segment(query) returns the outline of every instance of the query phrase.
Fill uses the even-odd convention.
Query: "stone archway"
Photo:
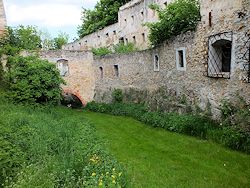
[[[62,103],[65,105],[69,106],[70,107],[82,107],[86,106],[87,103],[86,102],[81,96],[79,92],[77,91],[73,91],[69,89],[64,89],[63,92],[63,97],[64,99]]]

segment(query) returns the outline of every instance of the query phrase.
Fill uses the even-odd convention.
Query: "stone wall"
[[[64,78],[68,84],[65,88],[79,93],[86,102],[93,100],[100,102],[111,102],[111,92],[117,87],[123,90],[125,94],[125,100],[131,102],[145,103],[155,110],[188,112],[187,111],[199,109],[210,111],[216,117],[220,114],[219,105],[222,99],[227,98],[233,103],[239,94],[250,104],[250,83],[248,83],[247,71],[249,67],[248,53],[250,42],[250,2],[247,0],[237,0],[233,2],[222,4],[220,0],[209,1],[201,0],[201,12],[202,18],[195,32],[188,32],[172,38],[156,48],[127,54],[116,54],[99,57],[93,57],[91,52],[74,52],[68,51],[43,53],[43,57],[55,62],[61,58],[67,59],[69,63],[69,76]],[[225,45],[225,42],[230,44],[230,66],[230,70],[224,70],[220,67],[226,62],[220,56],[215,60],[211,60],[217,49],[223,50],[221,46]],[[121,21],[123,11],[127,19],[133,19],[129,13],[129,10],[138,14],[146,1],[133,1],[121,8],[119,15]],[[126,34],[126,25],[119,23],[106,28],[103,32],[112,31],[115,27],[121,27]],[[209,70],[213,63],[219,63],[215,73],[209,75]],[[136,32],[136,28],[140,29],[138,24],[131,32]],[[113,42],[120,38],[117,37]],[[139,16],[134,14],[135,18]],[[103,39],[98,42],[102,43]]]
[[[167,41],[162,45],[153,49],[126,55],[112,55],[94,59],[95,63],[97,79],[96,80],[95,100],[102,102],[110,102],[113,88],[121,88],[127,93],[132,95],[131,90],[136,91],[138,96],[129,98],[134,102],[138,101],[147,102],[160,107],[167,111],[166,105],[170,105],[181,108],[186,105],[199,106],[203,111],[210,107],[214,116],[219,116],[219,105],[222,99],[226,98],[234,102],[235,97],[238,95],[242,96],[250,105],[250,85],[246,82],[247,76],[246,69],[248,61],[243,58],[244,54],[248,57],[249,42],[250,20],[249,3],[246,1],[234,1],[235,4],[229,3],[222,3],[218,0],[213,2],[203,1],[201,8],[202,20],[198,26],[195,33],[187,33],[176,37],[171,40]],[[213,35],[218,36],[223,32],[228,32],[232,33],[231,66],[230,72],[219,72],[216,77],[208,77],[209,58],[209,38]],[[185,68],[179,68],[176,62],[178,58],[178,49],[183,49],[186,56],[186,64]],[[159,58],[159,71],[154,71],[154,57],[157,54]],[[118,65],[119,71],[119,77],[115,76],[115,70],[114,65]],[[209,22],[209,11],[213,12],[210,26]],[[103,73],[103,78],[100,77],[100,67],[102,67]],[[144,99],[140,99],[141,95],[145,95]]]
[[[125,44],[129,42],[134,43],[137,48],[141,49],[147,49],[149,43],[148,38],[149,30],[144,24],[148,22],[154,22],[158,20],[156,12],[150,9],[149,10],[149,5],[153,3],[157,3],[162,7],[166,6],[163,4],[167,2],[169,3],[173,0],[133,0],[121,7],[118,14],[118,23],[108,26],[101,30],[86,36],[81,39],[63,46],[63,50],[90,50],[93,48],[106,47],[110,48],[114,45],[118,44],[122,40]]]
[[[81,100],[84,105],[88,102],[92,100],[93,100],[94,95],[95,81],[94,72],[93,61],[93,57],[92,53],[88,52],[64,51],[42,51],[44,52],[40,52],[40,57],[44,59],[46,59],[53,63],[57,64],[58,61],[63,60],[67,60],[68,62],[68,68],[69,72],[64,76],[63,77],[66,83],[63,87],[64,92],[67,93],[72,94],[76,96]]]
[[[6,19],[4,7],[3,2],[3,0],[0,0],[0,34],[1,36],[4,32],[6,25]]]

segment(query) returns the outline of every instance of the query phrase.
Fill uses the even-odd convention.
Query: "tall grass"
[[[94,187],[99,185],[105,187],[114,187],[119,186],[124,187],[126,182],[123,170],[116,160],[105,151],[101,142],[95,135],[95,130],[80,113],[61,107],[39,107],[15,105],[9,102],[6,102],[2,91],[0,95],[0,182],[2,187],[72,187]]]

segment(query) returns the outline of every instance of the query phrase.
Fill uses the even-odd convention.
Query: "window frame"
[[[187,65],[186,58],[186,48],[184,47],[180,47],[176,49],[176,67],[178,71],[186,71],[187,66],[186,63]],[[180,66],[180,57],[179,59],[180,55],[179,52],[182,51],[183,61],[183,66],[184,67]]]

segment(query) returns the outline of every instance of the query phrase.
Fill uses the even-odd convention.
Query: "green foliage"
[[[216,122],[206,117],[195,115],[181,115],[173,113],[150,112],[143,105],[129,104],[118,103],[110,104],[98,103],[92,102],[87,104],[86,109],[96,112],[112,114],[113,115],[119,115],[132,117],[146,124],[156,127],[164,128],[164,129],[175,132],[193,136],[203,139],[213,140],[227,147],[245,152],[250,154],[250,134],[244,131],[230,127],[223,128],[218,126]]]
[[[121,103],[123,101],[123,97],[124,97],[123,93],[121,89],[114,89],[112,93],[112,98],[114,103]]]
[[[60,32],[58,36],[55,38],[54,39],[54,49],[61,49],[63,45],[67,44],[68,43],[69,35],[68,35],[65,33]]]
[[[82,12],[82,19],[81,17],[82,23],[83,24],[78,27],[78,34],[80,38],[81,38],[98,30],[102,29],[106,26],[110,25],[117,22],[118,20],[118,12],[120,7],[126,3],[130,1],[131,0],[115,0],[117,1],[109,0],[100,0],[95,7],[94,10],[83,9]]]
[[[112,52],[111,50],[106,47],[101,47],[99,48],[92,48],[92,51],[94,55],[99,56],[103,56],[109,54],[113,53]]]
[[[97,187],[101,184],[103,185],[99,187],[125,187],[126,182],[124,170],[118,162],[109,154],[103,149],[102,141],[97,138],[95,134],[95,129],[80,114],[68,109],[59,107],[43,106],[39,107],[15,105],[5,100],[4,96],[0,93],[0,187],[24,188],[29,187],[46,187],[51,188],[58,187]]]
[[[8,44],[13,47],[17,47],[26,50],[35,50],[41,48],[41,39],[37,28],[33,26],[23,26],[21,25],[15,28],[8,27],[8,29],[5,36],[5,44]]]
[[[151,8],[158,12],[159,18],[159,22],[153,23],[149,23],[147,24],[150,30],[149,39],[152,45],[155,46],[172,37],[180,34],[190,30],[192,31],[196,29],[197,24],[200,19],[200,8],[197,0],[175,0],[175,1],[171,3],[164,9],[163,10],[159,8],[159,7],[155,5],[151,5],[150,8]]]
[[[114,51],[117,53],[128,53],[133,52],[138,50],[133,43],[123,44],[125,43],[120,43],[114,46]]]
[[[120,43],[118,44],[113,46],[113,49],[111,50],[105,47],[97,48],[93,48],[92,51],[94,55],[101,56],[113,53],[112,51],[114,51],[114,53],[120,53],[118,54],[126,53],[130,53],[138,50],[133,43],[123,44],[125,43]]]
[[[41,103],[58,103],[61,98],[61,91],[60,84],[64,83],[62,79],[59,74],[59,73],[54,64],[47,62],[49,61],[39,59],[39,58],[31,56],[27,57],[16,56],[12,56],[8,58],[7,66],[9,70],[6,74],[6,79],[9,84],[9,97],[13,99],[18,102]]]

